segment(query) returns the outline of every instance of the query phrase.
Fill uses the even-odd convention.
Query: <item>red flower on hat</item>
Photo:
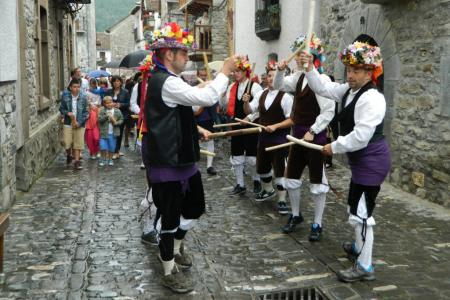
[[[177,32],[181,29],[180,28],[177,23],[173,22],[172,23],[171,21],[170,26],[172,30],[172,32],[176,33]]]

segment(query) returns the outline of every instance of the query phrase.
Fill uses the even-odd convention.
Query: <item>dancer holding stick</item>
[[[188,230],[194,226],[195,220],[201,216],[205,209],[205,201],[202,180],[196,164],[199,159],[198,130],[193,114],[192,106],[211,106],[218,102],[220,97],[225,91],[229,80],[228,76],[236,67],[236,57],[228,58],[224,63],[223,69],[212,82],[202,89],[190,86],[178,76],[184,69],[188,60],[188,50],[192,47],[193,37],[176,23],[167,23],[162,31],[154,31],[149,40],[150,49],[155,51],[153,58],[155,65],[155,69],[149,81],[145,109],[146,124],[150,124],[148,128],[147,156],[150,166],[148,171],[152,185],[152,194],[154,202],[161,216],[160,220],[161,226],[159,248],[163,271],[162,284],[177,293],[186,293],[194,290],[194,284],[184,273],[179,271],[175,266],[186,269],[192,267],[192,261],[182,244]],[[172,39],[172,33],[176,36],[188,35],[183,39]],[[210,134],[203,131],[203,136]]]
[[[252,175],[253,183],[253,192],[256,194],[261,191],[261,186],[259,177],[256,172],[256,161],[258,134],[250,134],[243,136],[233,136],[231,139],[231,153],[230,162],[233,167],[236,179],[236,184],[234,188],[229,194],[233,196],[245,194],[246,190],[244,179],[244,166]],[[254,114],[247,116],[244,111],[244,105],[243,98],[245,94],[249,95],[251,101],[256,94],[262,90],[260,85],[251,81],[251,73],[250,64],[246,58],[238,61],[236,68],[235,75],[236,82],[231,85],[224,100],[223,106],[227,107],[227,115],[232,119],[236,117],[245,121],[254,122],[258,115]],[[247,126],[236,126],[236,129],[250,128]]]
[[[374,240],[373,227],[375,223],[373,216],[376,198],[380,190],[380,186],[389,172],[391,163],[389,148],[383,133],[383,126],[386,109],[386,102],[384,97],[377,89],[375,84],[378,76],[382,74],[382,59],[380,49],[373,39],[364,40],[360,35],[355,42],[344,49],[340,54],[341,61],[347,66],[346,72],[348,83],[343,84],[328,82],[311,66],[312,54],[302,53],[299,60],[303,63],[308,63],[306,75],[312,90],[319,94],[341,103],[341,110],[337,116],[340,126],[340,135],[335,142],[323,146],[323,154],[328,155],[346,152],[352,173],[348,198],[349,212],[349,221],[355,232],[355,241],[343,243],[344,251],[357,262],[352,268],[338,272],[338,279],[347,282],[370,280],[375,280],[374,269],[372,263],[372,251]]]
[[[256,201],[264,201],[274,196],[276,192],[272,184],[272,177],[276,177],[274,181],[277,190],[278,202],[277,210],[281,214],[288,214],[288,209],[286,203],[286,192],[284,186],[284,181],[285,161],[288,153],[286,148],[270,152],[265,151],[266,147],[277,145],[286,142],[286,135],[289,133],[292,122],[290,118],[293,100],[292,96],[286,93],[273,88],[273,79],[277,65],[269,63],[266,68],[268,88],[258,93],[250,104],[250,98],[247,94],[243,97],[245,113],[250,113],[259,112],[260,120],[261,125],[255,124],[265,129],[259,136],[257,155],[257,170],[262,182],[262,191],[254,197]]]
[[[310,182],[310,192],[314,202],[314,217],[309,238],[311,242],[320,240],[322,229],[322,219],[326,198],[326,194],[329,190],[327,179],[324,172],[322,153],[294,143],[290,148],[286,173],[285,184],[291,203],[292,213],[282,231],[288,233],[294,231],[297,225],[303,221],[303,217],[300,211],[300,190],[302,183],[301,178],[304,168],[308,165]],[[326,128],[334,115],[334,101],[318,96],[310,89],[302,71],[298,71],[284,78],[284,69],[287,64],[282,60],[275,75],[274,88],[289,92],[293,92],[295,96],[291,117],[293,124],[293,132],[294,138],[321,145],[326,144]],[[315,57],[314,63],[321,69],[321,64],[324,60],[323,51],[320,40],[312,33],[313,39],[309,43],[304,35],[300,36],[292,46],[293,52],[298,48],[304,48],[306,43]],[[296,56],[297,67],[301,69],[303,65],[300,61],[300,55]]]

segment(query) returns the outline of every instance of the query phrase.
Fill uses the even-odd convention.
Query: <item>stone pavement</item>
[[[74,172],[66,166],[62,154],[35,184],[30,192],[19,195],[11,211],[11,224],[5,239],[5,274],[0,277],[0,299],[254,299],[258,294],[275,290],[317,286],[331,299],[450,299],[450,213],[447,209],[431,204],[399,191],[386,184],[383,188],[375,213],[376,220],[374,257],[377,281],[346,284],[336,281],[335,271],[351,265],[340,249],[341,242],[352,237],[352,231],[346,220],[345,194],[349,179],[349,171],[339,165],[328,172],[331,183],[344,197],[338,198],[330,192],[324,217],[324,236],[321,242],[312,244],[307,241],[313,210],[306,184],[303,193],[302,210],[306,220],[292,235],[280,234],[280,228],[286,220],[275,212],[275,200],[255,204],[249,191],[245,197],[229,198],[226,193],[234,182],[227,157],[220,155],[215,159],[219,176],[204,178],[208,209],[196,228],[188,234],[186,244],[196,263],[189,273],[196,283],[195,291],[187,295],[175,295],[159,285],[159,278],[162,269],[156,257],[157,248],[140,244],[139,204],[145,193],[144,171],[139,170],[139,156],[131,150],[114,166],[99,168],[95,161],[85,161],[82,172]],[[204,158],[200,165],[204,168]]]

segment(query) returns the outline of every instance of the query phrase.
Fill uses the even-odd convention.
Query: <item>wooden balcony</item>
[[[193,61],[203,61],[203,52],[208,56],[208,60],[211,60],[212,54],[212,45],[211,41],[212,33],[212,25],[194,25],[193,33],[194,37],[197,47],[190,55],[190,59]]]
[[[209,10],[209,9],[212,5],[212,0],[179,0],[179,6],[181,11],[186,12],[186,10],[188,14],[195,15],[201,15],[202,12]]]

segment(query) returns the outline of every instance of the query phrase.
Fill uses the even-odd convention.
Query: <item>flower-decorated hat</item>
[[[326,59],[324,54],[323,53],[324,51],[321,40],[317,37],[315,33],[312,33],[312,37],[310,42],[309,49],[310,53],[314,55],[314,65],[317,70],[321,73],[323,73],[324,69],[323,68],[323,63],[324,63]],[[291,49],[294,53],[298,48],[303,46],[303,44],[307,38],[306,35],[302,34],[297,38],[291,46]]]
[[[248,58],[241,58],[239,57],[236,62],[236,67],[237,69],[242,71],[246,73],[246,77],[250,77],[251,73],[251,66],[248,60]]]
[[[382,58],[380,48],[376,46],[372,46],[366,43],[357,41],[345,48],[339,55],[341,60],[344,65],[349,66],[362,67],[370,69],[375,69],[381,66],[382,62]]]
[[[277,68],[277,62],[274,60],[269,60],[266,66],[265,65],[266,73],[269,73],[271,71],[275,71]]]
[[[149,72],[153,70],[154,66],[152,56],[153,58],[153,52],[151,52],[151,53],[147,55],[145,59],[141,62],[139,68],[138,66],[139,71],[143,72]]]
[[[154,50],[164,48],[175,48],[185,50],[187,51],[196,48],[193,36],[190,33],[187,29],[182,29],[178,24],[174,22],[170,22],[165,24],[160,30],[156,30],[151,33],[147,40],[149,50]]]

